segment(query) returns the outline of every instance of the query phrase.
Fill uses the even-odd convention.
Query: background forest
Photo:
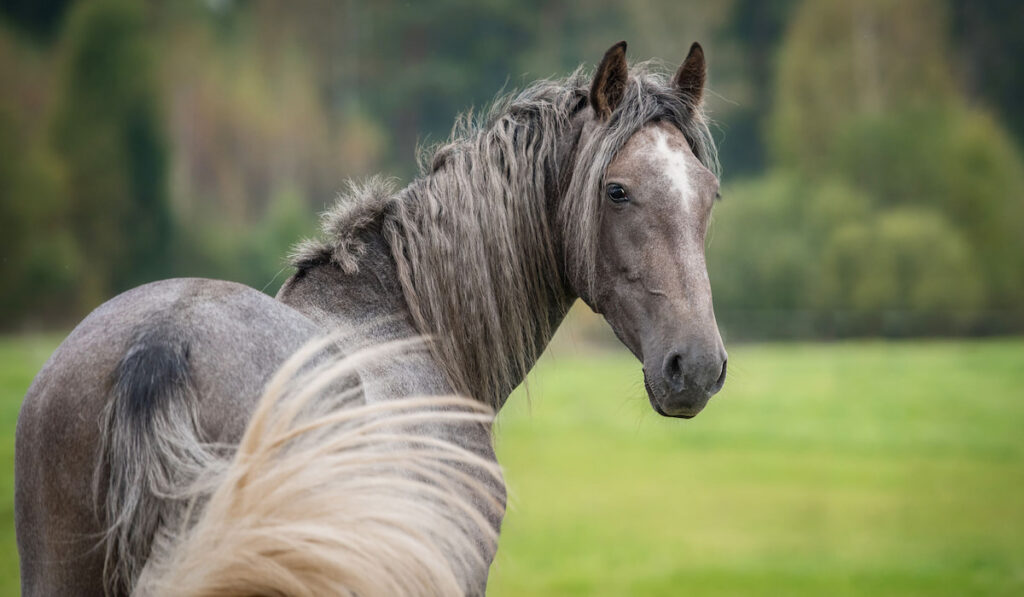
[[[566,74],[582,62],[591,67],[611,43],[626,38],[633,61],[657,56],[673,69],[694,39],[703,42],[710,61],[710,106],[722,155],[724,199],[717,207],[707,255],[719,320],[729,338],[1004,334],[1024,332],[1024,116],[1021,111],[1024,3],[952,0],[776,1],[734,0],[706,3],[654,0],[577,2],[524,0],[440,1],[175,2],[4,0],[0,17],[0,329],[65,328],[107,298],[134,285],[169,276],[208,276],[236,280],[273,293],[288,274],[283,258],[292,242],[315,231],[315,214],[331,203],[346,179],[381,172],[407,180],[414,176],[416,147],[445,139],[456,114],[537,78]]]

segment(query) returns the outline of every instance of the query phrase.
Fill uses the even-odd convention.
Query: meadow
[[[873,595],[1024,595],[1024,339],[972,341],[882,342],[730,345],[730,376],[725,388],[697,418],[689,421],[662,419],[652,412],[642,390],[639,364],[626,353],[557,348],[544,357],[529,381],[529,396],[520,389],[498,419],[496,442],[512,497],[491,582],[491,595]],[[0,337],[0,453],[0,594],[18,594],[12,503],[13,435],[19,403],[33,376],[60,339],[53,336]]]

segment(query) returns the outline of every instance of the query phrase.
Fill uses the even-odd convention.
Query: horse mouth
[[[695,417],[697,413],[687,414],[670,414],[665,411],[658,402],[647,378],[646,374],[644,374],[644,384],[648,397],[650,403],[653,409],[660,415],[665,417],[683,419],[691,419]]]

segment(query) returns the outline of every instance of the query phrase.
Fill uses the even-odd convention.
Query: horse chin
[[[663,409],[650,384],[645,371],[644,376],[644,384],[648,397],[650,403],[652,407],[659,415],[670,418],[687,419],[691,419],[695,417],[703,407],[699,408],[694,412],[687,412],[671,413],[667,412]]]

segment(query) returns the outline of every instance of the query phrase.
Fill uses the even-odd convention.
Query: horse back
[[[165,515],[145,492],[159,471],[182,464],[173,460],[191,457],[177,445],[157,446],[143,443],[156,435],[187,446],[189,441],[236,443],[267,379],[288,356],[321,331],[318,326],[294,309],[248,287],[230,282],[198,279],[175,279],[144,285],[109,300],[83,320],[53,354],[33,382],[23,402],[16,433],[15,470],[15,518],[25,595],[74,594],[102,594],[104,559],[109,559],[111,516],[128,516],[120,521],[134,541],[150,542],[154,527],[164,522]],[[135,495],[137,510],[112,512],[104,510],[108,490],[121,493],[115,501],[132,503],[125,496]],[[110,476],[111,467],[136,474]],[[155,434],[146,432],[159,425],[170,433]]]

